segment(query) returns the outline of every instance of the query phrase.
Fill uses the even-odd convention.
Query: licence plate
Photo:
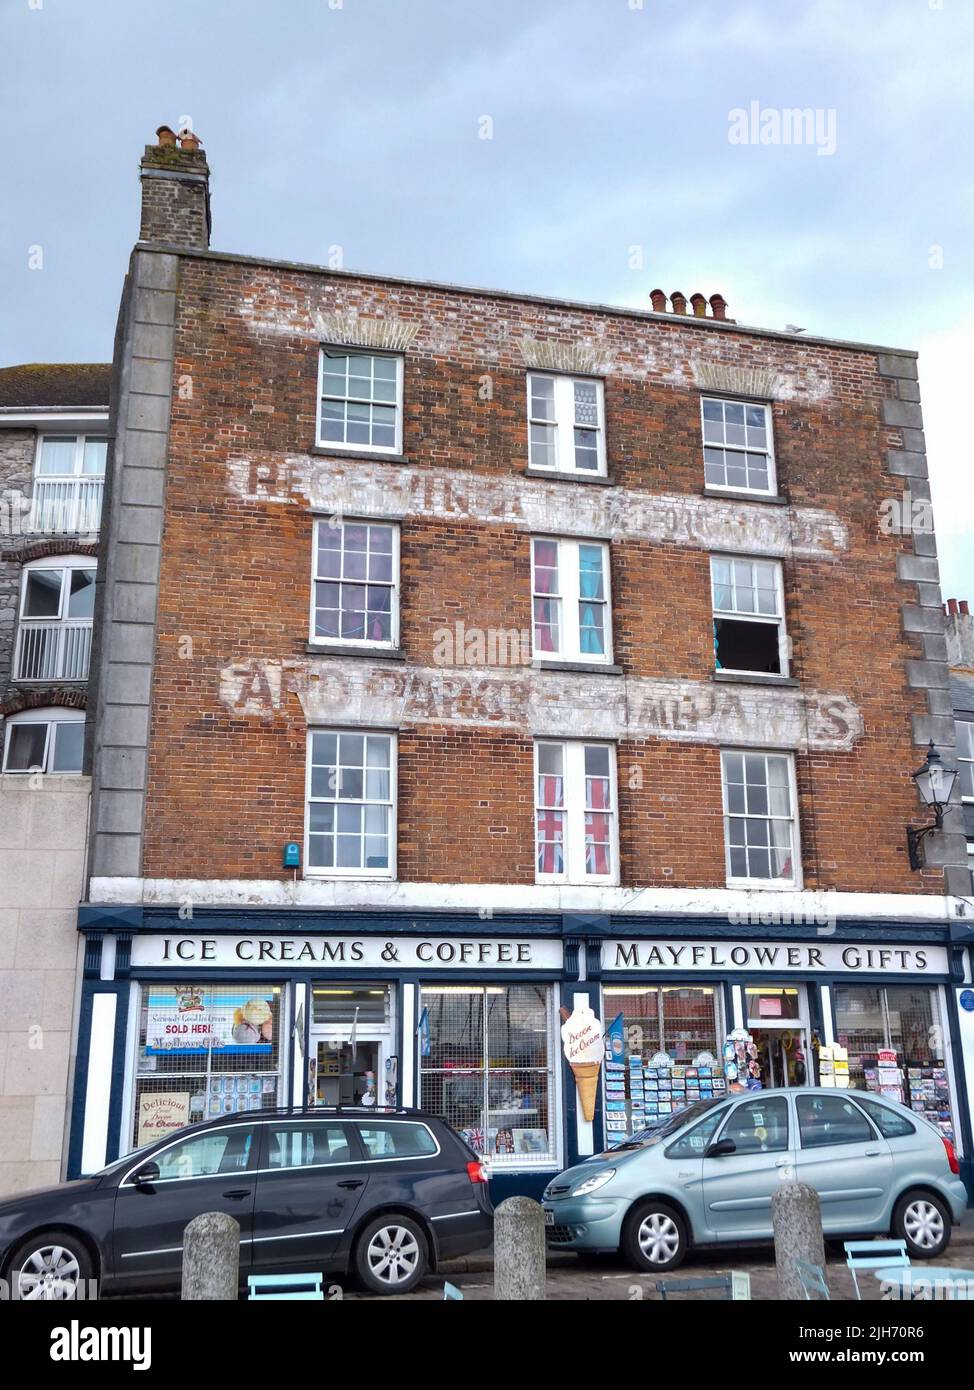
[[[555,1222],[555,1215],[553,1211],[545,1210],[544,1214],[545,1226],[554,1226]]]

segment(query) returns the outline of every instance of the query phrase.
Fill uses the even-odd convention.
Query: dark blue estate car
[[[188,1127],[126,1156],[91,1177],[0,1201],[0,1273],[10,1281],[12,1297],[26,1299],[73,1299],[80,1280],[97,1279],[100,1293],[121,1295],[180,1286],[183,1228],[199,1213],[218,1211],[232,1214],[241,1228],[240,1267],[242,1284],[248,1273],[321,1272],[356,1275],[371,1291],[404,1294],[442,1260],[482,1248],[491,1242],[493,1218],[485,1170],[480,1160],[442,1119],[414,1110],[319,1109],[262,1111],[229,1116]]]

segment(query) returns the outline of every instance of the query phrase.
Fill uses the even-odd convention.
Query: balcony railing
[[[30,531],[49,534],[90,534],[98,532],[102,505],[104,478],[35,479],[32,505],[28,526]]]
[[[92,630],[91,622],[40,622],[23,620],[20,629],[15,679],[46,681],[84,681],[88,678]]]

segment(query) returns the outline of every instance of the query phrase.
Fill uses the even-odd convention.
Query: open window
[[[711,560],[715,664],[717,671],[787,676],[788,668],[781,569],[779,562],[715,556]]]

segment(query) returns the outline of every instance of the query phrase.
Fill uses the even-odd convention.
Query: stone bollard
[[[774,1194],[772,1200],[772,1214],[779,1299],[785,1300],[803,1300],[805,1296],[796,1267],[796,1260],[818,1266],[825,1272],[825,1255],[819,1195],[812,1188],[799,1182],[789,1181],[782,1184]]]
[[[184,1231],[182,1258],[182,1300],[210,1300],[237,1301],[238,1292],[240,1228],[236,1220],[225,1212],[202,1213],[189,1222]]]
[[[494,1300],[530,1301],[545,1300],[546,1259],[543,1208],[535,1201],[522,1195],[505,1199],[496,1209],[494,1220]]]

